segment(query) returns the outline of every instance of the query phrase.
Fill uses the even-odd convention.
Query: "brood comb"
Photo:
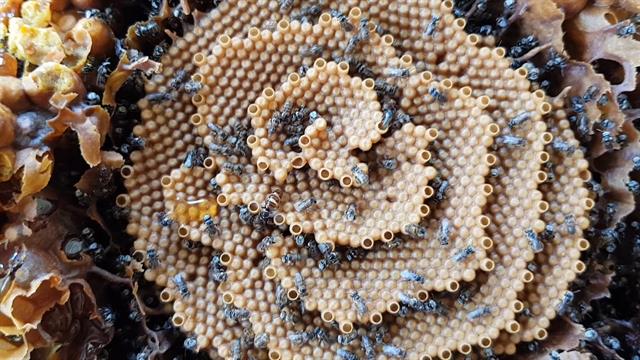
[[[131,154],[132,164],[121,169],[129,194],[121,194],[119,204],[131,208],[128,232],[136,238],[135,249],[146,256],[146,278],[165,288],[160,299],[174,302],[174,323],[196,339],[198,348],[226,358],[240,359],[246,354],[273,359],[405,357],[413,359],[446,358],[490,348],[496,353],[514,353],[517,342],[545,339],[549,323],[570,302],[569,284],[585,267],[578,257],[590,244],[582,237],[593,202],[583,183],[589,179],[588,165],[574,137],[559,99],[548,99],[542,91],[531,91],[525,68],[513,70],[503,48],[484,47],[479,36],[464,33],[465,20],[453,17],[451,1],[346,1],[306,6],[254,0],[225,2],[203,18],[171,47],[162,61],[164,70],[146,83],[147,93],[176,91],[175,99],[161,102],[140,101],[143,122],[133,132],[146,140],[145,149]],[[186,70],[202,87],[196,95],[170,88],[171,77],[179,70]]]

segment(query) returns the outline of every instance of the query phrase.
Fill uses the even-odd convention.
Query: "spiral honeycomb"
[[[160,300],[173,303],[173,322],[197,342],[196,348],[224,358],[317,359],[393,358],[444,359],[492,348],[495,353],[514,354],[518,342],[546,339],[548,326],[568,300],[567,286],[585,267],[578,257],[590,244],[582,237],[593,202],[583,182],[590,178],[587,163],[570,128],[561,99],[548,99],[542,91],[531,91],[525,68],[513,70],[503,48],[484,47],[481,37],[464,33],[465,20],[454,18],[451,1],[328,1],[317,4],[255,0],[226,2],[196,22],[195,26],[174,44],[162,60],[164,69],[146,83],[147,93],[172,92],[175,100],[140,100],[143,121],[133,132],[146,140],[144,149],[131,154],[131,164],[121,168],[128,194],[118,196],[118,205],[130,208],[129,234],[136,238],[134,246],[147,265],[144,277],[164,288]],[[174,75],[184,70],[200,88],[196,95],[175,86]]]

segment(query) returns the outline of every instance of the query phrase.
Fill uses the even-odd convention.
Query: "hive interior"
[[[146,93],[173,92],[176,101],[139,101],[143,120],[133,133],[145,139],[145,149],[131,153],[132,164],[121,169],[127,191],[118,203],[131,209],[127,232],[136,238],[135,251],[146,258],[146,278],[164,288],[160,299],[174,304],[173,322],[196,340],[198,348],[223,358],[375,358],[450,359],[456,353],[487,352],[513,354],[519,342],[545,339],[550,322],[563,308],[569,284],[585,267],[578,257],[589,246],[581,232],[588,227],[587,211],[594,205],[584,183],[590,176],[587,164],[562,109],[562,99],[550,99],[540,90],[532,91],[525,68],[513,69],[502,48],[489,47],[480,36],[464,33],[464,20],[453,17],[451,1],[354,1],[280,4],[274,0],[228,1],[200,19],[184,37],[177,39],[162,60],[163,70],[146,82]],[[204,87],[194,96],[170,84],[178,70],[185,70]],[[546,163],[556,164],[550,177]]]

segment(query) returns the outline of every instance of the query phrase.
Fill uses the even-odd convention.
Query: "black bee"
[[[176,286],[181,297],[183,298],[187,298],[191,295],[189,290],[182,274],[178,274],[174,276],[173,275],[172,280]]]
[[[206,214],[203,218],[203,222],[207,231],[207,233],[211,236],[213,236],[219,232],[219,228],[218,227],[213,221],[213,220],[210,215]]]
[[[348,17],[341,12],[337,10],[333,9],[330,10],[330,15],[334,18],[336,18],[340,23],[344,30],[349,32],[353,30],[353,26],[349,21]]]
[[[155,249],[151,247],[147,249],[147,263],[148,261],[149,268],[153,269],[157,268],[160,264],[160,260],[156,249]]]
[[[424,34],[428,36],[432,36],[436,33],[439,23],[441,19],[441,16],[436,15],[432,15],[432,17],[430,21],[427,25],[425,29]]]
[[[189,75],[184,69],[179,69],[176,73],[176,75],[170,80],[169,85],[172,89],[179,90],[187,80]]]

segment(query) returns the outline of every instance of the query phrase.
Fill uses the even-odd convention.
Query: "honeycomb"
[[[297,1],[228,1],[198,20],[185,36],[176,40],[162,60],[163,70],[146,82],[146,94],[169,93],[176,95],[161,101],[151,95],[139,102],[143,120],[133,133],[145,139],[145,148],[131,154],[131,163],[120,170],[129,193],[118,196],[118,205],[131,209],[127,232],[136,238],[134,249],[146,263],[145,277],[163,287],[160,300],[173,303],[175,325],[182,328],[200,349],[224,358],[315,359],[397,358],[432,359],[484,351],[513,354],[519,342],[545,339],[550,322],[570,300],[569,283],[586,267],[578,258],[589,245],[581,233],[588,225],[587,213],[594,204],[584,184],[590,177],[588,165],[570,128],[561,99],[550,99],[541,90],[531,91],[526,69],[512,69],[504,49],[485,46],[491,41],[464,32],[465,20],[453,17],[451,1],[326,1],[316,4],[301,4]],[[177,73],[188,74],[197,91],[176,84]]]

